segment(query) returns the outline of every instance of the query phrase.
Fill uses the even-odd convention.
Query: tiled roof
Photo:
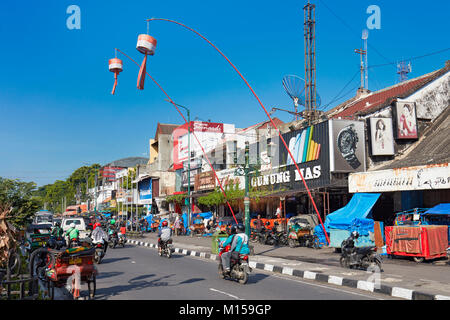
[[[450,69],[448,64],[443,68],[427,74],[395,85],[369,94],[360,98],[353,98],[341,104],[326,113],[332,118],[352,118],[356,116],[370,113],[375,111],[380,108],[390,104],[395,98],[404,98],[410,95],[438,77],[445,73]]]

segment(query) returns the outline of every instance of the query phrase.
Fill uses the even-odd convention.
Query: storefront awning
[[[423,213],[424,215],[428,214],[439,215],[450,215],[450,203],[441,203]]]

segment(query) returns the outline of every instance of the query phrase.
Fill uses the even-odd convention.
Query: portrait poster
[[[417,124],[415,102],[400,102],[398,101],[395,106],[396,122],[396,139],[418,139],[417,128]]]
[[[393,129],[392,118],[378,118],[370,118],[371,145],[372,155],[394,155],[394,144]]]

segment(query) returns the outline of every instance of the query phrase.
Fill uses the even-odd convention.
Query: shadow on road
[[[123,272],[99,272],[97,276],[95,277],[98,279],[103,279],[111,277],[114,277],[124,274]]]
[[[270,276],[265,274],[260,273],[254,274],[251,273],[249,276],[247,284],[253,284],[258,283],[258,282],[263,280],[268,277]]]
[[[115,262],[124,260],[128,260],[131,258],[129,257],[121,257],[117,258],[105,258],[102,260],[102,264],[112,263]]]
[[[194,283],[195,282],[206,280],[207,279],[201,278],[193,278],[191,279],[185,280],[179,283],[180,284]]]

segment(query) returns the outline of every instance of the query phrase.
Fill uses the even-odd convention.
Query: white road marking
[[[209,290],[224,294],[237,300],[244,300],[236,296],[222,291],[212,288],[209,289]]]
[[[337,291],[344,292],[344,293],[356,295],[365,297],[379,300],[383,300],[383,299],[376,297],[366,295],[353,292],[345,290],[339,288],[335,288],[331,287],[308,282],[294,279],[288,279],[284,277],[276,275],[271,275],[274,277],[280,278],[286,280],[288,280],[305,284],[309,285],[323,288]]]

